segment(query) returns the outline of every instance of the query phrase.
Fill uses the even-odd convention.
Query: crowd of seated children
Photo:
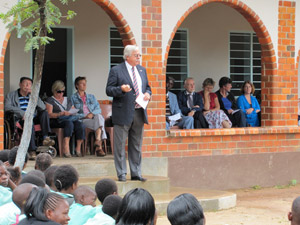
[[[194,128],[220,128],[243,127],[254,127],[260,125],[259,112],[260,114],[260,107],[258,101],[253,95],[255,89],[253,84],[249,81],[245,81],[241,89],[242,94],[236,102],[235,96],[231,93],[232,81],[229,77],[222,77],[219,81],[219,90],[213,93],[215,83],[212,78],[207,78],[203,81],[202,86],[203,90],[195,93],[195,83],[192,77],[185,78],[184,85],[185,90],[178,93],[177,96],[177,101],[173,100],[174,93],[170,92],[174,84],[174,79],[171,77],[166,77],[166,90],[167,94],[166,101],[166,129],[169,130],[173,125],[183,129],[193,129],[191,122],[187,119],[189,118],[194,120]],[[173,118],[174,113],[178,116],[172,121],[168,118]]]
[[[0,225],[7,225],[15,224],[24,225],[64,225],[69,224],[73,225],[77,224],[94,225],[111,225],[115,224],[120,225],[146,224],[155,225],[157,218],[157,213],[154,200],[151,194],[146,190],[142,188],[136,188],[131,190],[122,198],[117,195],[118,191],[116,181],[109,179],[102,179],[97,182],[94,190],[87,186],[77,186],[78,180],[78,172],[71,165],[51,166],[45,171],[49,170],[48,175],[41,176],[39,170],[32,170],[37,172],[28,172],[17,186],[12,181],[4,163],[0,160]],[[192,194],[184,193],[176,197],[168,204],[167,211],[167,216],[171,225],[205,225],[205,218],[202,207],[197,199]],[[292,225],[300,225],[300,196],[293,201],[291,210],[287,216]],[[61,186],[55,187],[61,191],[69,192],[67,198],[63,195],[50,189],[45,183],[45,179],[52,180],[60,179]],[[101,203],[101,207],[96,206],[96,197]],[[75,201],[71,204],[68,202],[70,195]],[[73,186],[72,190],[68,189],[69,186]]]

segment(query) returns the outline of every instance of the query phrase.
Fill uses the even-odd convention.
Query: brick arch
[[[130,26],[129,26],[121,13],[114,4],[107,0],[92,0],[101,7],[109,16],[110,17],[117,28],[121,36],[122,40],[124,46],[130,44],[136,44],[136,41],[131,30]],[[0,58],[0,101],[4,103],[4,62],[5,54],[7,47],[8,41],[10,37],[10,33],[7,32],[3,43]],[[3,126],[4,116],[4,105],[0,103],[0,134],[4,132]],[[0,135],[0,149],[3,149],[3,135]]]
[[[254,31],[255,31],[260,43],[262,52],[261,53],[262,70],[261,73],[262,103],[262,114],[266,113],[263,106],[267,105],[264,93],[265,95],[267,92],[267,88],[271,88],[275,85],[269,77],[277,74],[277,59],[275,53],[274,47],[270,36],[268,31],[264,24],[260,18],[253,10],[240,0],[200,0],[188,9],[178,21],[172,32],[167,45],[164,60],[164,73],[166,73],[166,68],[168,56],[171,44],[176,32],[185,19],[190,15],[193,11],[206,4],[213,3],[218,3],[226,5],[234,9],[240,13],[250,24]],[[262,126],[266,125],[264,119],[266,118],[262,117]]]
[[[136,41],[130,27],[127,22],[124,18],[122,14],[113,3],[107,0],[92,0],[101,7],[109,16],[118,30],[122,38],[123,44],[124,46],[129,44],[134,45],[136,44]]]

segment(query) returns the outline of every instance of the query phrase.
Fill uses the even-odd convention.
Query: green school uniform
[[[85,224],[88,219],[93,218],[96,214],[96,208],[89,205],[84,206],[78,203],[75,203],[70,206],[69,214],[70,220],[68,224],[69,225],[81,225]]]

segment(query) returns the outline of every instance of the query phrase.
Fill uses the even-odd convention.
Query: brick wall
[[[146,157],[174,157],[202,155],[213,155],[244,154],[274,152],[298,151],[299,145],[300,129],[296,127],[297,121],[297,76],[296,65],[294,61],[295,27],[295,2],[285,1],[279,1],[279,10],[278,14],[279,22],[279,39],[278,48],[279,54],[277,59],[271,37],[262,21],[254,11],[241,1],[235,0],[206,0],[200,1],[193,5],[184,13],[175,26],[171,35],[167,46],[161,46],[165,49],[163,73],[152,74],[155,68],[160,62],[148,63],[148,61],[152,59],[147,49],[153,49],[154,36],[148,35],[151,30],[149,26],[161,25],[155,19],[154,14],[158,12],[153,3],[158,3],[159,1],[144,0],[142,9],[143,17],[143,54],[148,53],[143,57],[144,65],[148,71],[153,92],[153,96],[152,101],[149,106],[150,121],[150,125],[146,127],[143,149],[143,155]],[[172,130],[168,133],[161,128],[165,126],[165,106],[164,102],[166,65],[169,51],[173,38],[177,30],[188,15],[199,7],[212,2],[219,2],[235,9],[244,16],[253,28],[257,35],[262,48],[262,128],[243,128],[200,130]]]
[[[165,75],[163,74],[162,51],[162,26],[161,15],[162,11],[161,4],[161,0],[142,0],[142,52],[142,65],[147,69],[147,73],[150,85],[152,89],[152,98],[148,108],[148,113],[149,125],[145,126],[143,150],[147,152],[157,152],[157,146],[153,141],[157,137],[162,137],[166,136],[165,125]]]
[[[271,38],[263,22],[253,10],[239,0],[202,0],[191,6],[178,21],[171,35],[167,46],[162,46],[162,23],[161,19],[162,11],[161,0],[142,0],[142,44],[141,49],[143,66],[146,67],[150,84],[152,88],[153,96],[148,108],[149,124],[145,128],[143,147],[143,157],[156,157],[208,155],[220,155],[291,151],[298,151],[300,144],[300,130],[297,126],[297,101],[298,97],[297,76],[295,57],[295,1],[279,1],[278,18],[279,37],[278,42],[278,60],[275,53]],[[178,28],[187,16],[202,5],[216,2],[227,5],[235,9],[244,16],[256,32],[262,47],[262,128],[244,128],[197,130],[173,130],[169,133],[165,131],[165,83],[166,65],[169,49],[173,38]],[[136,44],[129,25],[118,9],[109,0],[92,0],[106,11],[120,31],[124,44]],[[0,127],[3,131],[3,68],[5,51],[9,37],[8,34],[2,49],[0,61]],[[3,147],[3,136],[1,131],[0,140],[0,148]],[[166,48],[166,53],[162,59],[162,48]]]
[[[113,3],[108,0],[92,0],[101,7],[108,15],[112,20],[114,24],[117,28],[122,38],[122,39],[124,46],[130,44],[136,44],[136,42],[130,27],[129,25],[121,13]]]

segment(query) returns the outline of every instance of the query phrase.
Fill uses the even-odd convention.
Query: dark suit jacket
[[[187,100],[188,96],[187,97],[186,91],[180,91],[182,92],[178,93],[178,102],[179,108],[180,108],[183,115],[187,116],[187,114],[193,109],[188,108],[187,104]],[[200,108],[194,108],[194,110],[199,111],[203,111],[203,103],[202,98],[199,94],[195,92],[193,96],[193,101],[194,105],[199,105]]]
[[[132,81],[128,72],[125,62],[113,67],[110,71],[106,87],[106,94],[111,97],[113,97],[112,110],[112,120],[113,124],[120,125],[129,125],[132,123],[135,111],[135,101],[136,97]],[[151,89],[149,85],[145,68],[137,64],[137,69],[140,75],[142,82],[142,92],[144,93],[148,92],[151,96]],[[131,91],[126,93],[122,92],[121,87],[124,84],[129,84],[132,89]],[[148,123],[147,110],[144,110],[144,123]]]

